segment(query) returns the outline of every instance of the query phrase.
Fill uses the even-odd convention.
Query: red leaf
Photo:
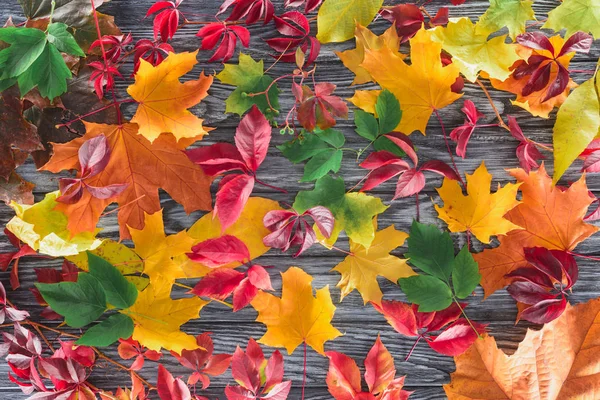
[[[424,20],[424,17],[419,8],[419,7],[414,4],[399,4],[391,8],[382,9],[381,14],[383,18],[395,24],[399,36],[403,43],[407,41],[416,34],[423,24]]]
[[[304,13],[306,14],[310,13],[320,6],[323,0],[286,0],[285,3],[285,7],[299,7],[303,5],[304,3],[305,7]]]
[[[205,146],[185,151],[188,157],[194,163],[199,165],[208,176],[215,176],[227,172],[239,170],[243,172],[247,172],[248,168],[237,148],[233,145],[229,143],[217,143],[210,146]]]
[[[329,238],[332,232],[334,227],[335,219],[333,215],[329,209],[323,206],[316,206],[309,209],[303,213],[303,215],[310,216],[313,220],[324,237]]]
[[[188,386],[179,378],[174,378],[168,370],[160,363],[158,367],[157,391],[161,400],[191,400],[191,396]]]
[[[264,385],[267,391],[268,391],[276,385],[280,384],[282,382],[284,375],[284,362],[283,357],[279,351],[275,350],[267,362],[265,369],[265,378],[266,380]]]
[[[600,172],[600,151],[596,151],[594,152],[593,152],[587,156],[585,158],[581,172],[588,172],[595,173]]]
[[[230,26],[220,22],[217,22],[206,25],[197,32],[196,36],[202,37],[201,50],[214,49],[221,38],[221,41],[218,47],[209,60],[209,62],[220,60],[224,63],[228,61],[233,56],[238,38],[244,47],[248,47],[250,39],[250,32],[245,28],[241,26]]]
[[[426,338],[427,342],[432,349],[441,354],[452,356],[457,356],[465,352],[474,342],[478,337],[478,336],[466,319],[459,319],[447,328],[439,335]],[[480,324],[473,322],[474,327],[481,335],[485,330],[485,325]]]
[[[385,135],[384,136],[390,140],[403,150],[412,161],[415,167],[418,165],[418,156],[414,150],[414,146],[412,142],[407,135],[400,132],[392,132]]]
[[[163,42],[166,42],[173,37],[178,28],[180,15],[182,16],[181,12],[176,7],[182,2],[179,0],[175,3],[168,1],[159,1],[150,7],[150,8],[147,12],[146,17],[158,12],[159,12],[156,16],[153,23],[154,35],[155,41],[160,37]]]
[[[391,355],[381,341],[379,335],[378,336],[375,343],[368,353],[364,362],[365,366],[365,380],[368,386],[370,393],[377,394],[383,391],[394,379],[396,372],[394,365],[394,361]]]
[[[561,56],[570,52],[574,52],[589,53],[591,46],[593,42],[593,37],[587,33],[583,32],[576,32],[572,35],[571,35],[563,45],[559,53],[556,58],[562,57]]]
[[[390,301],[382,300],[380,305],[375,303],[371,303],[376,310],[382,314],[390,325],[398,332],[403,335],[411,337],[415,337],[419,335],[418,330],[421,327],[417,325],[417,321],[414,309],[409,304],[398,301]]]
[[[270,277],[268,273],[264,267],[255,264],[250,267],[247,272],[249,281],[252,285],[256,286],[258,289],[270,291],[274,290],[271,285]]]
[[[402,174],[398,180],[395,193],[393,200],[399,198],[408,197],[418,193],[424,188],[425,184],[425,177],[423,173],[415,170],[416,169],[410,169]]]
[[[516,41],[523,46],[538,50],[546,50],[553,54],[554,54],[554,48],[547,36],[541,32],[528,32],[517,36]]]
[[[459,180],[459,176],[457,174],[454,169],[444,162],[439,160],[431,160],[424,163],[419,169],[421,171],[428,171],[436,173],[445,177],[449,179],[455,180]]]
[[[249,25],[254,23],[263,18],[265,25],[272,20],[274,12],[274,8],[270,0],[225,0],[216,15],[219,15],[226,11],[231,5],[235,5],[230,15],[227,19],[227,21],[237,21],[245,18],[245,24]]]
[[[155,66],[159,65],[166,57],[170,52],[174,52],[174,50],[170,44],[154,42],[147,39],[140,39],[134,47],[135,52],[134,55],[134,74],[138,70],[141,58]]]
[[[233,269],[225,268],[217,269],[204,276],[190,292],[198,296],[218,299],[223,300],[233,293],[235,289],[241,282],[244,278],[244,274]]]
[[[266,157],[271,138],[271,127],[268,121],[260,111],[256,105],[253,105],[249,113],[244,116],[236,130],[235,138],[235,142],[242,158],[245,162],[249,169],[255,172]]]
[[[186,253],[191,260],[198,262],[210,268],[217,268],[233,262],[244,262],[250,260],[250,254],[246,244],[234,236],[230,235],[225,235],[214,239],[209,239],[199,243],[192,247],[192,253]]]
[[[290,381],[286,381],[277,384],[271,388],[266,396],[262,396],[260,400],[286,400],[290,391],[292,382]]]
[[[329,369],[327,375],[326,381],[329,393],[337,400],[351,400],[355,399],[356,394],[361,392],[361,380],[360,371],[354,360],[344,354],[332,351],[325,353],[329,359]]]
[[[233,378],[244,388],[254,393],[257,393],[260,387],[260,377],[258,368],[249,356],[238,346],[233,356],[231,364],[231,370]]]
[[[246,349],[246,353],[258,368],[261,369],[265,366],[267,362],[265,359],[264,354],[261,348],[257,342],[252,338],[250,338]]]
[[[251,302],[258,293],[258,288],[251,283],[248,278],[244,278],[238,286],[234,291],[233,296],[233,311],[236,312],[245,307]]]
[[[348,113],[348,108],[345,102],[337,96],[331,95],[337,86],[330,83],[316,83],[314,92],[306,85],[303,86],[293,83],[293,90],[297,102],[300,103],[298,107],[298,120],[306,130],[312,132],[317,126],[323,131],[336,125],[335,117],[347,119]]]
[[[247,175],[237,175],[226,181],[224,177],[217,193],[213,212],[217,215],[221,224],[221,230],[224,231],[238,219],[254,187],[254,177]]]
[[[467,305],[466,303],[460,303],[460,308],[455,302],[445,309],[434,313],[418,313],[421,314],[431,314],[431,319],[427,318],[426,317],[426,321],[422,321],[420,327],[427,327],[427,331],[430,332],[436,331],[441,329],[448,324],[457,320],[460,316],[462,312],[461,307],[464,309]]]
[[[381,151],[372,152],[360,165],[360,167],[371,170],[384,166],[393,164],[403,166],[407,169],[409,168],[409,165],[398,156],[388,151],[383,150]]]
[[[272,56],[283,62],[295,62],[297,48],[300,48],[305,55],[310,48],[309,55],[306,61],[306,65],[311,64],[318,56],[320,49],[320,44],[314,37],[310,37],[310,25],[308,20],[302,13],[295,11],[290,11],[274,18],[276,29],[283,37],[272,38],[265,41],[271,48],[280,54]]]
[[[477,110],[474,104],[471,100],[465,100],[462,110],[466,117],[463,124],[452,131],[450,135],[451,139],[457,143],[456,154],[464,159],[466,155],[466,147],[479,119],[485,116]]]
[[[565,297],[563,296],[557,299],[551,299],[540,301],[521,312],[519,316],[522,319],[539,324],[544,324],[552,321],[559,317],[565,311],[567,302]]]

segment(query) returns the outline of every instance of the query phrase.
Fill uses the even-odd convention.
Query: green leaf
[[[379,129],[377,120],[373,115],[364,111],[360,109],[356,109],[354,112],[354,122],[356,126],[356,133],[361,136],[368,140],[373,141],[377,138],[378,133]]]
[[[333,148],[327,150],[316,155],[309,160],[305,166],[304,174],[300,182],[306,182],[318,179],[326,175],[329,171],[338,172],[341,166],[343,154],[342,150],[338,150]]]
[[[332,244],[336,241],[341,231],[345,230],[348,237],[357,243],[369,248],[375,236],[374,230],[373,217],[388,209],[379,198],[356,192],[346,193],[344,181],[340,178],[336,179],[326,174],[325,176],[316,181],[314,189],[310,191],[300,191],[296,197],[293,208],[301,213],[314,206],[321,205],[328,208],[335,217],[334,229],[330,238],[327,243]]]
[[[373,19],[383,4],[383,0],[325,0],[319,10],[317,18],[317,27],[318,29],[317,38],[320,43],[338,42],[342,42],[353,38],[356,24],[367,26],[371,23]]]
[[[55,7],[52,19],[56,22],[62,22],[71,27],[79,27],[86,24],[89,20],[92,13],[91,0],[55,0]],[[49,18],[52,7],[52,0],[19,0],[24,12],[25,16],[30,19],[36,19]],[[97,8],[109,0],[94,0],[95,7]]]
[[[99,318],[106,311],[106,295],[99,281],[88,273],[80,273],[77,282],[62,282],[53,284],[37,283],[35,285],[44,299],[55,312],[65,317],[66,322],[70,327],[79,328],[85,326]]]
[[[564,0],[560,5],[548,13],[548,17],[542,28],[551,29],[557,32],[566,29],[566,33],[565,38],[578,31],[588,32],[592,34],[596,40],[600,38],[600,5],[598,0]]]
[[[120,339],[127,339],[133,334],[134,326],[133,320],[129,316],[120,313],[112,315],[103,321],[93,326],[86,331],[76,343],[78,345],[101,347],[108,346]]]
[[[9,47],[0,51],[0,78],[5,79],[17,77],[22,74],[31,67],[44,51],[46,47],[46,36],[43,31],[32,28],[20,28],[9,27],[0,29],[0,40],[10,44]]]
[[[477,262],[476,262],[466,246],[461,249],[461,250],[456,257],[453,264],[452,277],[452,283],[456,297],[463,299],[470,296],[480,282],[481,278]]]
[[[520,34],[524,33],[526,29],[526,22],[530,20],[535,20],[535,16],[532,7],[533,1],[529,0],[490,0],[490,6],[486,11],[479,19],[477,25],[484,30],[493,31],[498,31],[504,27],[508,27],[509,35],[514,40]]]
[[[382,150],[388,151],[400,157],[405,157],[405,152],[401,149],[394,143],[385,136],[379,136],[373,144],[374,149],[378,151],[384,151]]]
[[[29,69],[19,76],[18,81],[20,91],[23,96],[37,85],[41,95],[49,99],[53,99],[66,92],[67,86],[66,80],[72,77],[69,69],[66,65],[60,53],[53,44],[47,44],[42,53],[31,66]]]
[[[48,41],[56,46],[59,51],[78,56],[85,57],[85,54],[76,41],[72,34],[67,30],[68,26],[63,23],[57,22],[49,25],[48,28]]]
[[[331,128],[324,130],[320,130],[319,128],[315,128],[314,133],[316,135],[325,142],[334,147],[338,148],[342,147],[345,143],[345,137],[343,133],[337,130]]]
[[[452,239],[448,233],[440,231],[436,226],[419,223],[415,220],[412,224],[409,235],[408,242],[408,251],[406,255],[409,259],[409,262],[426,273],[447,282],[452,272],[454,257],[454,249]]]
[[[301,162],[329,149],[331,147],[314,133],[307,133],[283,144],[277,147],[289,161],[295,164]]]
[[[239,65],[229,64],[225,64],[223,70],[216,76],[222,83],[232,85],[237,87],[226,100],[226,112],[242,115],[255,104],[263,113],[267,118],[271,119],[274,117],[273,113],[270,109],[265,95],[247,96],[250,94],[264,92],[274,80],[270,77],[264,74],[264,65],[263,60],[255,61],[248,55],[240,53],[239,61]],[[273,108],[279,110],[279,103],[278,98],[279,90],[276,83],[272,85],[268,93],[270,102]]]
[[[106,300],[115,307],[122,309],[128,308],[134,304],[138,296],[138,292],[134,284],[125,279],[118,269],[105,260],[87,251],[89,266],[89,273],[99,281],[106,294]]]
[[[379,123],[379,134],[385,134],[394,131],[400,122],[402,115],[399,102],[395,96],[389,90],[383,90],[379,95],[376,102],[375,107]]]
[[[435,277],[426,275],[419,275],[400,279],[399,284],[402,290],[406,295],[409,301],[419,305],[418,312],[430,312],[442,310],[448,307],[452,302],[452,292],[446,283]]]

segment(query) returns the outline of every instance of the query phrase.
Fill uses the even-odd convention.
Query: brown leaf
[[[22,179],[16,172],[12,172],[7,182],[1,179],[0,180],[0,200],[8,204],[12,201],[14,201],[20,204],[33,204],[34,200],[32,191],[35,185]]]

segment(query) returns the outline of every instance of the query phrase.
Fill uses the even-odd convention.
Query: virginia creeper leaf
[[[413,220],[408,239],[408,245],[409,251],[405,254],[411,264],[425,272],[447,282],[452,272],[454,257],[454,248],[452,239],[448,233],[440,231],[436,226],[423,224]]]
[[[463,299],[470,296],[480,282],[481,278],[477,262],[476,263],[467,246],[464,246],[457,255],[453,263],[452,276],[452,283],[455,295],[460,299]]]
[[[425,312],[438,311],[447,308],[452,302],[452,291],[445,282],[434,276],[426,275],[418,275],[398,280],[402,290],[406,295],[409,301],[419,305],[419,312]]]
[[[101,322],[87,329],[80,339],[75,342],[79,345],[101,347],[109,346],[120,339],[127,339],[133,334],[134,326],[132,319],[128,316],[123,314],[113,314]]]
[[[118,308],[124,309],[129,307],[134,304],[138,296],[138,292],[134,284],[126,280],[118,269],[105,260],[89,252],[88,251],[89,273],[99,281],[106,295],[106,300],[112,305]]]

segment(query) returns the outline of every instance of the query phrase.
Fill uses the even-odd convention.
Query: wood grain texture
[[[360,366],[378,333],[395,358],[398,373],[406,376],[407,389],[415,391],[411,399],[444,399],[442,384],[449,382],[449,373],[454,370],[453,359],[435,353],[421,342],[408,362],[403,361],[414,341],[396,333],[372,307],[364,306],[358,293],[354,292],[337,305],[333,324],[346,335],[326,344],[326,350],[341,351],[356,359]],[[217,352],[233,352],[238,344],[244,346],[249,337],[259,338],[265,331],[264,325],[254,322],[257,313],[249,307],[235,314],[221,304],[210,304],[202,310],[201,318],[184,326],[188,333],[212,332]],[[504,169],[518,167],[515,151],[517,143],[507,132],[499,128],[477,129],[471,139],[465,160],[457,158],[458,169],[471,173],[483,159],[496,182],[506,182],[509,178]],[[474,320],[489,324],[489,330],[506,352],[513,352],[529,325],[521,323],[515,326],[516,306],[506,291],[499,291],[484,302],[479,288],[467,311]],[[275,287],[279,291],[281,283],[278,273],[293,265],[298,265],[314,276],[314,287],[331,286],[335,303],[339,301],[338,274],[329,270],[344,258],[344,254],[314,247],[298,260],[273,249],[259,260],[261,264],[275,266],[272,275]],[[311,190],[312,184],[300,183],[303,166],[290,164],[274,146],[289,139],[274,132],[273,141],[268,157],[258,172],[260,179],[289,190],[287,195],[258,186],[253,194],[291,203],[298,190]],[[231,141],[240,117],[225,113],[224,101],[233,89],[215,79],[208,98],[192,110],[216,129],[203,141],[203,145],[221,141]],[[131,32],[135,39],[152,37],[151,19],[142,20],[153,0],[113,0],[100,8],[101,12],[115,16],[118,26],[125,32]],[[317,80],[338,84],[338,94],[349,98],[354,90],[375,87],[371,85],[350,86],[353,76],[340,62],[333,51],[354,47],[353,40],[342,44],[324,45],[318,60]],[[533,117],[525,111],[511,105],[512,94],[491,89],[494,103],[503,115],[511,114],[518,119],[526,135],[539,142],[550,143],[555,113],[547,120]],[[33,268],[58,267],[59,260],[36,260],[29,258],[20,263],[22,288],[9,294],[10,299],[36,316],[40,310],[28,290],[34,283]],[[479,86],[466,83],[463,98],[441,112],[447,132],[462,123],[463,116],[460,110],[463,99],[471,99],[486,116],[486,122],[493,122],[495,115]],[[439,123],[431,119],[426,137],[418,134],[412,136],[422,160],[437,159],[449,161]],[[311,350],[308,354],[307,399],[330,399],[325,383],[328,360]],[[600,278],[595,261],[579,259],[580,277],[570,301],[579,303],[600,295]],[[415,214],[415,198],[396,200],[379,220],[380,228],[395,224],[397,229],[407,231]],[[167,233],[173,233],[187,228],[203,214],[197,212],[187,216],[179,205],[161,191]],[[36,171],[32,162],[28,162],[18,170],[28,180],[36,184],[35,197],[39,201],[46,192],[56,190],[59,176]],[[270,51],[262,40],[276,35],[269,24],[266,28],[259,24],[249,27],[252,34],[251,48],[242,51],[270,64]],[[439,178],[428,176],[426,189],[420,196],[422,221],[443,226],[432,207],[432,201],[438,201],[435,190],[442,183]],[[103,389],[128,384],[127,374],[101,363],[94,372],[92,382]],[[302,352],[300,348],[293,355],[286,355],[286,378],[294,381],[290,399],[299,399],[302,379]],[[185,26],[177,34],[173,44],[177,51],[194,50],[198,47],[197,26]],[[221,0],[185,0],[181,6],[182,12],[213,15],[221,4]],[[350,188],[365,175],[356,164],[352,153],[345,153],[341,174]],[[450,17],[468,16],[475,19],[487,9],[486,1],[469,1],[463,5],[450,8]],[[7,380],[8,367],[0,361],[0,398],[20,399],[26,397]],[[598,45],[589,54],[576,56],[572,63],[573,70],[592,70],[600,53]],[[347,147],[358,148],[365,145],[364,140],[354,133],[351,115],[349,120],[340,122],[338,128],[346,135]],[[5,0],[0,7],[1,22],[12,15],[16,22],[23,20],[17,0]],[[205,395],[224,400],[223,387],[232,380],[229,372],[215,380]],[[118,228],[115,213],[101,219],[102,237],[118,238]],[[221,71],[223,65],[206,63],[211,53],[201,51],[198,65],[188,78],[203,70],[210,73]],[[540,0],[533,3],[538,19],[545,19],[548,11],[559,5],[558,1]],[[404,296],[393,283],[380,280],[386,298],[403,300]],[[594,255],[600,243],[597,236],[579,245],[577,252]],[[395,187],[390,182],[372,191],[389,204]],[[284,92],[280,98],[282,109],[287,111],[292,103],[288,81],[281,85]],[[293,66],[279,62],[271,71],[274,77],[289,73]],[[154,382],[156,375],[156,363],[148,363],[142,375]],[[563,178],[563,183],[577,179],[580,165],[576,163]],[[13,215],[10,209],[0,204],[0,224],[4,225]],[[600,194],[600,178],[590,174],[588,181],[590,189]],[[435,0],[427,5],[428,12],[435,13],[440,6],[450,4],[444,0]],[[176,376],[187,372],[171,360],[166,363]],[[370,26],[381,33],[389,24],[380,19]],[[0,237],[0,252],[11,249],[5,237]],[[453,234],[457,248],[465,243],[464,235]],[[124,93],[130,79],[118,83],[118,93]],[[575,80],[581,82],[590,76],[585,74],[575,74]],[[133,65],[126,64],[122,75],[129,76]],[[134,109],[129,104],[124,113],[130,117]],[[275,0],[277,10],[282,11],[282,0]],[[114,348],[105,352],[119,359]],[[8,273],[1,273],[0,277],[7,284]],[[339,247],[347,247],[346,239],[341,239]],[[401,255],[407,248],[399,248],[394,254]],[[474,244],[477,252],[484,248],[478,243]]]

